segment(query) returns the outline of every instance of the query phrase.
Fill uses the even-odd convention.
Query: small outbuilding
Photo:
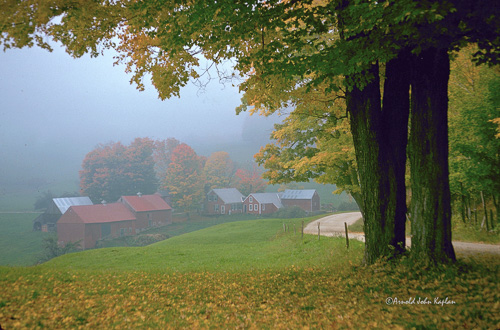
[[[219,215],[243,213],[243,203],[244,195],[239,192],[236,188],[223,188],[221,189],[214,189],[210,190],[206,196],[205,205],[205,213],[208,215]]]
[[[101,239],[106,238],[134,235],[136,231],[136,217],[126,206],[120,203],[104,204],[92,205],[70,206],[66,212],[61,217],[57,223],[58,240],[59,244],[64,245],[70,242],[80,242],[80,248],[87,249],[95,247],[97,241]]]
[[[303,190],[294,190],[286,189],[281,195],[281,202],[285,207],[296,206],[301,208],[307,212],[314,212],[320,210],[320,197],[315,189]]]

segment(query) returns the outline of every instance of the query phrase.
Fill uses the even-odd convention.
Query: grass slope
[[[170,272],[175,271],[230,271],[234,272],[255,269],[277,269],[294,265],[299,266],[316,266],[322,263],[331,263],[333,259],[343,262],[353,258],[358,261],[362,256],[362,242],[353,242],[355,248],[348,254],[343,241],[329,238],[322,238],[319,242],[316,237],[307,235],[301,240],[300,229],[293,233],[293,226],[300,228],[302,219],[286,220],[290,230],[287,235],[283,235],[283,220],[277,219],[262,219],[228,223],[215,226],[202,230],[174,237],[145,247],[129,248],[110,248],[91,250],[63,256],[52,260],[42,265],[43,268],[100,270],[104,269],[116,271],[132,271],[137,270]]]
[[[23,266],[27,266],[35,264],[42,253],[43,239],[49,236],[49,233],[35,232],[32,230],[33,220],[39,215],[34,213],[0,213],[0,238],[0,265]]]
[[[362,243],[353,241],[348,253],[341,238],[320,238],[307,235],[303,238],[292,230],[283,234],[282,220],[266,219],[224,224],[180,236],[142,248],[109,248],[66,255],[36,267],[0,267],[0,324],[2,328],[162,328],[370,328],[500,328],[498,265],[498,257],[482,256],[467,263],[438,267],[403,258],[399,263],[381,262],[368,267],[360,266],[363,250]],[[289,226],[298,228],[299,220],[292,220]]]

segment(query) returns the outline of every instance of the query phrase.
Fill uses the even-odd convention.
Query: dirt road
[[[361,212],[351,212],[349,213],[344,213],[327,216],[309,223],[304,229],[304,233],[318,235],[318,223],[320,223],[320,235],[325,236],[340,236],[345,237],[345,222],[349,226],[361,218]],[[454,241],[452,242],[456,252],[462,255],[479,254],[486,253],[500,255],[500,245],[477,243],[473,243]],[[362,233],[349,232],[349,238],[364,241],[364,234]],[[411,247],[411,237],[406,237],[406,245]]]

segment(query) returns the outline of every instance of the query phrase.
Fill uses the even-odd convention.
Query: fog
[[[237,87],[213,81],[202,91],[192,83],[181,90],[181,97],[162,101],[158,99],[156,91],[150,84],[146,84],[146,91],[140,92],[129,82],[131,75],[124,73],[124,66],[113,66],[112,53],[96,58],[73,59],[60,48],[56,46],[52,53],[38,48],[9,50],[0,54],[0,187],[3,193],[18,186],[33,185],[66,180],[78,180],[78,172],[85,154],[93,149],[97,144],[120,141],[127,144],[136,137],[148,137],[156,139],[176,138],[191,145],[197,153],[205,155],[218,150],[228,151],[238,161],[251,160],[254,153],[267,141],[276,118],[250,117],[245,113],[237,116],[234,109],[241,103]]]

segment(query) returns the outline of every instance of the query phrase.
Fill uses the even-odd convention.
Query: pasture
[[[302,328],[498,328],[500,324],[498,309],[499,293],[498,258],[486,255],[454,265],[437,267],[405,258],[397,263],[383,261],[368,267],[362,265],[363,243],[353,241],[347,251],[344,239],[306,235],[302,238],[299,231],[283,231],[283,219],[261,219],[222,224],[179,236],[144,247],[116,247],[86,251],[62,256],[35,267],[0,267],[0,325],[4,328],[96,328]],[[298,224],[300,220],[290,220],[288,228]]]

